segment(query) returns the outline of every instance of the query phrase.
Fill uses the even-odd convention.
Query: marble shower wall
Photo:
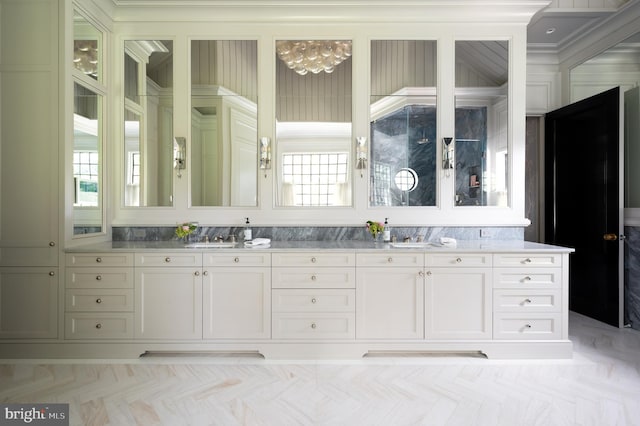
[[[351,240],[366,241],[371,239],[364,225],[356,227],[350,226],[326,227],[303,226],[289,227],[267,227],[251,226],[253,238],[269,238],[275,241],[347,241]],[[421,235],[425,241],[435,241],[442,237],[449,237],[461,240],[480,240],[480,227],[391,227],[391,234],[396,236],[400,240],[406,236],[414,240]],[[162,241],[175,239],[175,227],[113,227],[112,236],[113,241]],[[207,235],[211,241],[216,236],[227,237],[232,234],[240,237],[243,231],[243,227],[213,227],[203,226],[198,228],[190,238],[194,241],[204,240]],[[491,237],[481,239],[486,240],[524,240],[524,228],[516,227],[491,227]]]
[[[640,227],[625,227],[626,242],[625,247],[625,298],[625,323],[630,323],[632,328],[640,331]]]

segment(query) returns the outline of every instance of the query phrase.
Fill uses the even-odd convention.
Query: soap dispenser
[[[250,227],[250,225],[249,218],[247,217],[245,222],[244,235],[244,239],[245,241],[249,241],[252,240],[252,231]]]
[[[384,224],[383,235],[383,241],[386,242],[390,242],[391,240],[391,229],[388,223],[388,218],[385,218]]]

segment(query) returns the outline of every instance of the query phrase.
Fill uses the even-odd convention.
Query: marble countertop
[[[448,252],[481,251],[502,252],[525,251],[538,251],[565,253],[574,252],[573,248],[516,240],[458,240],[456,247],[441,246],[436,242],[426,247],[411,248],[407,247],[394,247],[388,243],[377,243],[366,241],[274,241],[268,246],[244,247],[242,241],[232,248],[199,248],[189,247],[182,241],[171,240],[169,241],[118,241],[98,243],[66,248],[65,252],[94,252],[127,251],[180,250],[205,251],[209,252],[248,251],[258,250],[274,252],[279,251],[312,251],[323,250],[390,251],[426,251]]]

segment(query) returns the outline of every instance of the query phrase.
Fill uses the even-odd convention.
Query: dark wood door
[[[621,124],[620,119],[621,101],[619,87],[546,114],[545,124],[545,242],[572,247],[577,251],[570,256],[569,309],[614,326],[622,326],[622,246],[620,241],[622,233],[621,157]]]

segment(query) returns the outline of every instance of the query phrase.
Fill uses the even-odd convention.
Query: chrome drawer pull
[[[524,261],[524,263],[531,263],[532,261],[532,259],[530,258],[526,258]]]
[[[387,259],[388,263],[393,263],[393,259],[394,258],[390,257]]]
[[[97,275],[96,278],[97,281],[101,281],[102,280],[102,276],[101,275]]]
[[[101,263],[102,262],[102,258],[101,257],[97,257],[96,260],[97,263]]]
[[[460,258],[456,258],[456,263],[461,263],[462,261],[462,259]]]
[[[171,262],[171,258],[170,257],[166,257],[165,260],[166,263],[170,263]]]
[[[526,304],[528,304],[532,303],[531,299],[528,298],[524,300],[525,305]]]
[[[316,263],[317,259],[314,257],[313,257],[310,259],[312,263]]]
[[[315,304],[317,301],[317,300],[315,297],[311,299],[311,303]]]
[[[314,275],[312,275],[311,278],[312,281],[316,281],[317,279],[318,278]]]
[[[199,271],[195,271],[194,275],[195,273],[195,276],[200,276],[200,272]]]
[[[208,271],[204,271],[203,274],[204,276],[208,276],[209,275]]]
[[[48,274],[48,275],[53,277],[54,275],[55,277],[55,273],[54,271],[50,271]]]
[[[316,329],[317,327],[316,323],[312,323],[311,326],[312,329]]]
[[[526,276],[522,279],[525,281],[530,281],[533,279],[529,276]]]
[[[100,298],[96,299],[96,303],[99,304],[103,303],[102,302],[102,300],[103,299]]]
[[[102,328],[102,324],[101,323],[97,323],[99,324],[96,324],[95,328],[97,329],[101,329]]]
[[[422,271],[421,271],[417,274],[421,277],[424,277],[425,275],[426,274]]]
[[[530,329],[533,327],[529,324],[526,324],[525,327],[526,329]]]
[[[235,257],[234,260],[235,263],[239,263],[240,260],[239,257]]]

